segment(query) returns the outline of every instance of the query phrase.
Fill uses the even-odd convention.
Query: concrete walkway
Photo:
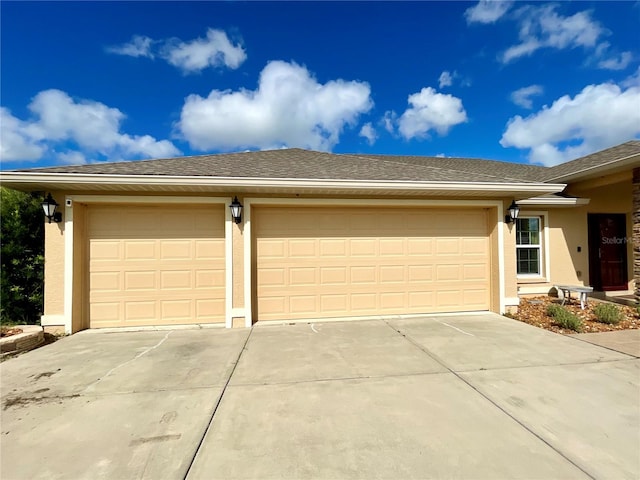
[[[419,317],[403,320],[256,326],[251,330],[180,330],[161,332],[81,333],[0,364],[2,393],[1,478],[6,479],[59,478],[153,478],[172,479],[289,478],[293,479],[376,478],[630,478],[640,478],[640,359],[568,337],[547,332],[498,315]]]
[[[619,331],[594,333],[576,334],[570,336],[587,342],[640,358],[640,330],[623,330]]]

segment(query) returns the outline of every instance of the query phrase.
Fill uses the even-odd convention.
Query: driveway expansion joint
[[[473,373],[485,371],[499,371],[520,370],[538,368],[562,367],[596,365],[608,363],[626,362],[630,362],[632,363],[638,360],[638,358],[630,357],[631,358],[609,359],[602,359],[580,362],[552,363],[554,364],[537,364],[516,366],[498,367],[484,367],[473,369],[468,369],[454,370],[455,372],[463,374],[464,373]]]
[[[213,410],[210,416],[207,424],[186,469],[183,480],[187,479],[197,457],[198,453],[202,447],[205,439],[212,426],[214,418],[225,394],[230,382],[244,352],[246,351],[249,340],[253,332],[253,328],[251,328],[234,362],[233,362],[227,378],[214,406]]]
[[[535,437],[554,451],[563,458],[590,478],[596,480],[595,476],[589,472],[578,463],[569,457],[561,450],[543,437],[530,427],[510,413],[477,387],[470,381],[454,370],[445,362],[435,354],[431,352],[407,334],[385,321],[386,324],[400,335],[407,339],[407,341],[413,344],[431,358],[445,368],[456,377],[481,396]]]
[[[278,382],[265,382],[243,383],[231,384],[228,386],[232,388],[237,387],[273,386],[281,386],[302,384],[326,382],[337,382],[355,380],[372,380],[390,378],[402,378],[418,376],[441,375],[449,375],[452,373],[448,371],[438,371],[434,372],[420,372],[401,374],[373,375],[363,376],[325,378],[321,378],[304,380],[297,380]]]

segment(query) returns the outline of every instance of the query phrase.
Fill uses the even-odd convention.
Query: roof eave
[[[104,186],[151,187],[224,187],[230,189],[272,189],[280,191],[285,190],[309,189],[320,192],[324,190],[339,191],[378,190],[382,191],[449,192],[500,193],[509,194],[519,192],[524,198],[529,193],[534,194],[557,193],[562,191],[566,185],[545,183],[457,182],[387,181],[332,179],[317,179],[226,177],[144,175],[71,174],[23,172],[0,172],[0,183],[13,188],[34,189],[27,186],[39,185],[56,190],[75,189],[90,189],[96,186]]]
[[[544,197],[531,197],[533,198],[523,199],[518,201],[518,206],[534,207],[532,206],[555,207],[575,207],[587,205],[590,203],[590,199],[586,198],[570,197],[571,198],[559,197],[554,198]]]
[[[580,180],[586,180],[598,176],[604,175],[618,171],[623,170],[627,167],[634,166],[640,162],[640,153],[634,153],[625,157],[616,159],[609,162],[580,170],[576,172],[555,177],[549,178],[545,181],[561,182],[565,183],[574,182]]]

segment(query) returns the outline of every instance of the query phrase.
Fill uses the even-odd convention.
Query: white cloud
[[[567,95],[557,99],[550,107],[545,106],[539,111],[525,118],[517,116],[510,119],[500,142],[503,147],[513,147],[530,150],[529,159],[532,163],[538,163],[550,166],[560,163],[627,141],[640,135],[640,87],[636,86],[628,87],[625,91],[611,82],[587,86],[573,98]]]
[[[453,83],[453,78],[452,74],[448,71],[443,71],[440,76],[439,79],[439,88],[447,87],[452,85]]]
[[[387,132],[393,134],[395,130],[395,124],[397,121],[397,115],[395,111],[386,111],[382,119],[380,120],[380,124],[384,127]]]
[[[475,6],[468,8],[465,12],[465,16],[468,24],[477,23],[489,24],[494,23],[502,17],[510,8],[514,1],[486,0],[480,0]]]
[[[520,23],[519,37],[520,43],[508,48],[501,56],[501,61],[505,64],[524,56],[530,55],[540,48],[550,48],[561,49],[581,47],[586,48],[595,48],[600,37],[608,33],[597,21],[592,20],[590,12],[583,11],[567,17],[557,13],[558,5],[554,4],[539,6],[526,6],[521,8],[515,13]]]
[[[25,129],[27,124],[12,115],[10,111],[4,107],[0,107],[0,160],[5,162],[18,161],[35,161],[42,157],[45,151],[45,147],[32,140],[26,133]]]
[[[369,145],[373,145],[375,142],[377,138],[377,134],[375,129],[372,125],[370,121],[364,125],[362,127],[359,133],[359,135],[367,139]]]
[[[2,110],[3,130],[2,160],[21,161],[32,161],[40,159],[49,152],[54,152],[57,145],[75,144],[83,156],[85,152],[93,152],[107,157],[124,156],[131,158],[147,158],[179,155],[180,151],[168,140],[159,141],[149,135],[139,136],[120,133],[120,125],[125,115],[119,110],[91,100],[74,100],[66,93],[59,90],[51,89],[39,92],[28,106],[33,118],[26,121],[17,120],[6,109]],[[70,159],[71,151],[55,155],[64,161]],[[5,145],[5,133],[9,141]],[[79,155],[74,156],[75,161],[79,160]]]
[[[117,46],[106,47],[106,52],[137,57],[146,57],[151,58],[160,57],[186,74],[199,72],[208,67],[214,68],[225,67],[236,70],[247,58],[246,52],[240,43],[233,44],[226,33],[221,30],[209,28],[207,32],[206,38],[197,38],[186,42],[176,38],[155,41],[149,37],[137,35],[133,36],[130,42]]]
[[[134,57],[143,57],[154,58],[154,55],[151,50],[153,43],[154,43],[152,39],[146,36],[134,35],[130,42],[116,46],[107,47],[106,51],[110,53]]]
[[[205,68],[225,66],[231,69],[237,69],[247,58],[245,51],[242,46],[232,44],[224,31],[209,28],[206,39],[198,38],[189,42],[184,42],[177,40],[169,40],[162,49],[162,55],[170,64],[179,68],[185,73],[191,73],[200,71]]]
[[[618,54],[607,54],[606,51],[608,49],[609,43],[605,42],[601,45],[605,48],[598,48],[598,52],[603,52],[598,60],[597,65],[599,68],[609,70],[622,70],[626,69],[633,59],[633,54],[629,51],[625,51]]]
[[[530,86],[521,88],[511,93],[510,97],[513,103],[517,105],[530,110],[533,106],[531,97],[543,94],[543,87],[539,85],[530,85]]]
[[[448,94],[437,93],[432,87],[425,87],[418,93],[413,94],[408,97],[408,102],[411,106],[398,118],[398,131],[404,139],[421,138],[427,137],[430,131],[434,130],[441,135],[446,135],[449,129],[453,126],[467,121],[467,115],[460,99]]]
[[[626,87],[624,88],[635,87],[640,87],[640,67],[638,67],[636,71],[628,77],[621,82],[621,86]]]
[[[71,165],[77,165],[89,163],[83,153],[76,151],[71,151],[69,152],[61,152],[57,154],[57,158],[59,163]]]
[[[282,146],[329,150],[339,141],[339,136],[346,125],[355,125],[359,115],[370,110],[373,104],[370,95],[370,87],[366,82],[335,80],[320,84],[305,67],[281,61],[272,61],[265,66],[260,75],[259,84],[256,90],[212,90],[206,99],[193,93],[186,98],[177,128],[193,148],[200,150],[237,150],[241,148],[277,148]]]

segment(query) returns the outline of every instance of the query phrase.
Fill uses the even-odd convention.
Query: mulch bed
[[[23,333],[23,330],[19,328],[15,327],[6,327],[2,326],[4,327],[0,327],[0,338],[8,337],[22,333]]]
[[[590,298],[585,310],[581,310],[579,303],[575,299],[570,303],[565,303],[565,308],[579,317],[582,321],[583,325],[583,329],[581,333],[588,333],[614,331],[630,329],[640,329],[640,317],[636,308],[622,305],[618,305],[626,318],[615,325],[606,324],[597,321],[593,311],[594,307],[598,304],[598,300]],[[530,298],[522,298],[517,313],[508,316],[528,324],[562,334],[572,334],[577,332],[559,326],[554,323],[554,319],[546,314],[547,306],[551,303],[561,304],[561,300],[557,298],[546,296],[541,296]]]

